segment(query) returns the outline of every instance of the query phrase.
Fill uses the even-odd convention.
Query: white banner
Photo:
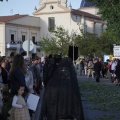
[[[120,57],[120,46],[114,46],[113,51],[114,58],[115,57]]]

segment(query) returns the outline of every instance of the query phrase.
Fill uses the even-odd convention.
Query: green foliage
[[[94,55],[94,54],[99,57],[101,57],[105,54],[114,54],[112,53],[111,53],[110,48],[111,44],[116,44],[119,42],[115,40],[117,39],[114,39],[114,36],[109,32],[105,32],[101,34],[102,35],[98,37],[97,35],[89,33],[84,34],[81,36],[77,36],[75,40],[75,44],[79,47],[79,53],[82,55],[86,55],[84,56],[90,55],[92,58]]]
[[[74,39],[74,34],[73,34],[70,36],[67,30],[66,31],[63,27],[59,26],[61,27],[55,27],[57,28],[53,31],[51,31],[51,33],[52,37],[50,38],[43,38],[40,42],[41,49],[47,53],[47,54],[51,54],[51,53],[53,54],[62,53],[63,57],[64,55],[68,55],[68,49],[70,44],[72,44],[72,39]]]
[[[100,13],[103,20],[107,21],[107,24],[108,30],[112,32],[116,37],[116,39],[119,39],[120,37],[120,33],[119,35],[120,31],[120,11],[119,13],[120,9],[120,1],[118,0],[86,0],[92,2],[96,4],[96,6],[100,8]]]
[[[56,27],[56,30],[52,31],[51,32],[52,37],[50,38],[43,38],[40,42],[41,49],[47,53],[48,54],[53,54],[62,53],[63,56],[68,54],[68,51],[69,45],[72,45],[74,40],[74,45],[79,47],[79,55],[88,56],[93,57],[95,55],[99,57],[103,57],[103,55],[108,54],[113,54],[110,50],[110,46],[113,44],[119,44],[120,42],[120,41],[116,39],[112,32],[108,31],[101,34],[102,35],[98,37],[97,35],[90,33],[86,33],[84,34],[81,30],[82,35],[78,35],[73,32],[70,36],[68,32],[68,31],[64,29],[64,28],[60,26],[61,27]]]

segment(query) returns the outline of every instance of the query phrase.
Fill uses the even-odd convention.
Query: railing
[[[7,43],[7,44],[6,48],[9,49],[16,50],[18,47],[19,44],[21,48],[22,47],[22,43],[18,43],[12,42],[11,43]],[[36,45],[36,49],[39,50],[40,50],[40,44],[38,42],[34,45]]]

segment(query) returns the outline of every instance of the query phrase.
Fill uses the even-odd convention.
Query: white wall
[[[12,20],[6,23],[11,23],[23,25],[29,26],[40,27],[40,18],[38,17],[28,16],[24,16],[26,17],[17,18],[19,19]]]
[[[58,6],[56,3],[52,3],[50,4],[45,4],[45,8],[41,10],[41,14],[45,12],[50,12],[48,13],[52,12],[50,13],[54,12],[63,11],[65,10],[59,7]],[[53,9],[50,8],[51,4],[53,7]]]
[[[26,27],[15,26],[7,25],[6,28],[6,43],[7,43],[11,42],[10,38],[11,40],[11,34],[14,34],[15,36],[15,41],[22,40],[22,35],[25,35],[26,37],[26,39],[32,39],[32,35],[36,35],[36,41],[39,41],[40,37],[40,30],[34,29],[30,29]]]
[[[22,38],[22,35],[25,35],[26,37],[26,39],[32,39],[32,36],[35,36],[36,40],[36,41],[40,41],[40,18],[26,16],[26,17],[21,18],[7,22],[8,23],[4,24],[6,23],[0,24],[0,47],[1,55],[4,56],[8,54],[10,54],[10,52],[11,50],[6,49],[7,42],[8,43],[12,42],[11,41],[11,34],[14,34],[15,39],[14,39],[16,42],[20,40],[21,42]]]
[[[22,35],[25,35],[26,36],[26,40],[30,39],[31,40],[33,35],[34,37],[35,35],[36,41],[40,41],[40,29],[33,29],[35,28],[31,29],[27,28],[28,27],[23,27],[21,26],[22,27],[7,25],[6,27],[6,44],[11,42],[11,34],[14,34],[15,36],[15,40],[16,42],[20,40],[21,42],[22,38]],[[10,55],[11,50],[7,50],[6,48],[6,53],[4,54],[9,55]]]
[[[35,12],[34,16],[39,17],[40,17],[40,22],[41,30],[40,34],[41,38],[44,37],[50,37],[51,34],[49,33],[48,28],[49,24],[48,26],[48,18],[50,17],[54,17],[55,19],[55,25],[58,26],[62,26],[65,28],[63,29],[69,30],[69,33],[74,32],[76,32],[76,34],[81,34],[80,31],[80,29],[83,29],[83,31],[86,23],[87,27],[87,32],[93,33],[93,25],[94,21],[88,20],[86,20],[86,19],[83,15],[79,16],[81,15],[77,15],[71,14],[71,13],[70,9],[63,7],[60,6],[56,3],[48,2],[50,3],[45,3],[46,6],[42,9],[36,12]],[[89,13],[96,15],[97,12],[99,11],[98,8],[94,7],[84,7],[86,8],[81,8],[79,9]],[[100,24],[98,23],[96,23],[95,28],[96,31],[95,31],[99,36],[101,32],[100,28]],[[55,8],[51,10],[50,7],[52,4],[54,7]],[[87,19],[89,19],[88,17]]]
[[[81,34],[79,29],[80,25],[79,27],[78,23],[81,23],[81,29],[85,30],[84,29],[85,23],[87,26],[87,32],[93,33],[93,25],[94,21],[85,20],[83,16],[77,16],[77,20],[76,17],[76,15],[72,15],[69,13],[63,13],[61,14],[53,14],[41,15],[40,18],[41,30],[40,34],[41,38],[43,37],[47,37],[45,36],[49,37],[51,35],[48,30],[48,18],[51,17],[55,17],[55,25],[58,26],[63,26],[64,29],[69,30],[69,33],[74,32],[76,32],[76,34]],[[100,35],[101,31],[100,27],[101,23],[96,23],[95,26],[95,33],[99,35]]]
[[[98,14],[99,10],[99,9],[95,7],[83,7],[78,10],[80,10],[94,15],[101,16]]]
[[[57,14],[50,14],[40,15],[40,20],[41,30],[40,34],[41,38],[44,37],[48,36],[49,38],[50,34],[48,30],[48,25],[49,27],[48,22],[48,18],[50,17],[54,17],[55,19],[55,25],[58,26],[62,26],[66,29],[69,29],[71,32],[72,26],[72,22],[70,18],[71,14],[70,16],[70,13],[65,13],[59,14],[55,13]]]
[[[4,56],[5,54],[5,45],[6,47],[5,40],[5,24],[4,23],[2,24],[1,22],[0,27],[0,48],[1,56]]]

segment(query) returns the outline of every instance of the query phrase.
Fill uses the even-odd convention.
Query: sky
[[[40,8],[39,4],[39,0],[8,0],[8,2],[5,0],[2,1],[4,2],[0,2],[0,16],[4,16],[18,14],[27,14],[32,16],[34,14],[32,14],[34,11],[35,6],[36,6],[38,10]],[[77,9],[80,7],[81,0],[68,0],[67,6],[68,4],[68,7],[71,2],[72,8]]]

